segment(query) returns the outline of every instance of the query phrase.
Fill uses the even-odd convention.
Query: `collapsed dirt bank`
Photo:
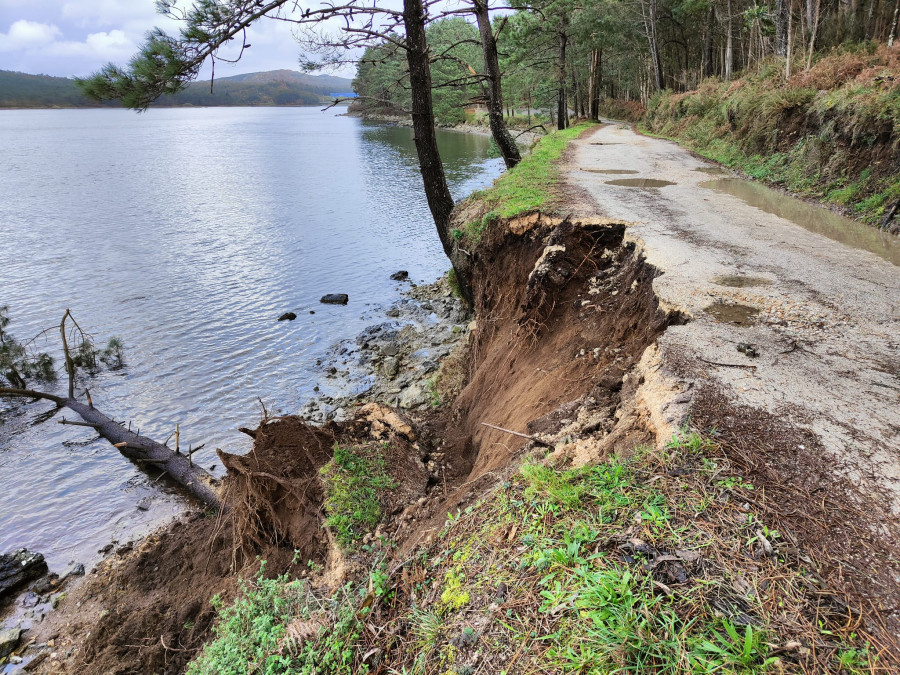
[[[522,457],[549,462],[558,472],[649,453],[659,459],[635,470],[640,482],[616,487],[612,499],[658,484],[672,491],[680,529],[702,524],[688,539],[693,551],[668,543],[652,520],[661,517],[660,502],[615,508],[616,535],[582,534],[593,556],[614,556],[618,564],[650,567],[656,601],[711,589],[703,610],[747,627],[760,627],[758,594],[774,609],[772,650],[800,669],[820,673],[847,648],[815,631],[870,643],[882,666],[895,663],[892,645],[896,582],[892,544],[861,518],[864,508],[887,533],[893,526],[882,476],[871,475],[872,457],[857,452],[870,436],[854,435],[855,446],[833,446],[835,421],[851,424],[852,414],[837,410],[827,418],[810,406],[809,384],[832,376],[815,365],[823,358],[853,362],[834,353],[837,331],[810,338],[821,329],[815,309],[785,303],[775,269],[779,254],[768,251],[766,269],[755,269],[753,242],[715,244],[711,238],[761,228],[721,222],[683,224],[672,205],[646,223],[627,223],[621,194],[603,202],[605,188],[585,181],[582,172],[568,176],[569,208],[592,216],[529,214],[493,223],[471,249],[477,314],[465,341],[441,365],[434,387],[453,381],[442,406],[421,405],[415,420],[383,407],[362,407],[345,422],[311,426],[294,417],[265,421],[257,431],[253,453],[244,458],[227,458],[229,517],[188,522],[90,584],[58,617],[56,640],[66,642],[65,660],[45,661],[46,672],[138,672],[150,662],[158,672],[178,672],[210,635],[211,595],[234,596],[239,571],[252,576],[256,554],[272,561],[266,572],[305,576],[324,593],[349,579],[365,586],[373,556],[384,556],[393,599],[388,606],[363,595],[378,608],[351,656],[354,664],[400,669],[427,652],[409,651],[419,625],[407,601],[460,612],[460,621],[435,634],[427,673],[479,665],[475,643],[498,614],[522,623],[525,636],[548,621],[569,625],[567,603],[536,609],[544,600],[535,591],[528,607],[498,579],[525,580],[534,591],[546,568],[523,566],[533,539],[529,523],[550,528],[559,511],[551,502],[534,509],[534,491],[511,476]],[[383,451],[388,488],[380,497],[380,520],[350,551],[335,545],[340,525],[330,518],[322,469],[332,463],[335,443]],[[458,537],[444,541],[446,513],[484,514],[472,503],[501,486],[523,522],[503,520],[488,533],[467,525],[478,543],[502,552],[502,568],[493,567],[492,553],[472,564],[483,583],[459,588],[471,552]],[[714,436],[724,457],[682,456],[665,442],[688,423]],[[516,645],[508,634],[485,661],[500,666],[546,663],[539,639]],[[746,284],[765,275],[776,323],[790,335],[768,336],[771,327],[737,306],[759,301]],[[851,324],[887,378],[892,377],[887,312],[882,333]],[[870,434],[897,428],[884,400],[854,402],[865,414]],[[799,582],[803,612],[782,611],[774,590]],[[588,163],[598,136],[615,131],[608,126],[576,144],[574,160]],[[643,191],[630,206],[652,209],[660,202],[659,193]],[[868,474],[834,476],[836,457]],[[558,555],[570,560],[574,528],[568,526]],[[701,503],[685,484],[706,475]],[[77,605],[93,599],[94,616],[83,617]],[[462,208],[457,214],[461,228],[474,213]],[[596,527],[613,526],[602,508]],[[716,293],[729,301],[710,311]],[[781,394],[768,406],[773,381]],[[419,563],[436,559],[436,573]],[[790,276],[785,288],[803,290]],[[841,369],[839,385],[854,378]]]

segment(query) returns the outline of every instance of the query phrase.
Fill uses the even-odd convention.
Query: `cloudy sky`
[[[154,0],[0,0],[0,69],[59,76],[85,76],[108,62],[124,64],[136,50],[146,32],[155,25],[171,30],[173,26],[155,12]],[[248,31],[248,41],[253,45],[238,65],[217,64],[216,76],[285,68],[297,69],[298,48],[292,37],[289,25],[275,21],[263,21]],[[349,71],[336,74],[353,76]]]

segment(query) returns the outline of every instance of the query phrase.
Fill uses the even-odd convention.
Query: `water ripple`
[[[235,429],[258,419],[257,395],[278,412],[294,412],[320,382],[315,363],[335,341],[352,337],[365,327],[362,311],[397,299],[397,288],[388,275],[402,267],[417,281],[432,280],[448,267],[423,198],[411,129],[377,127],[309,108],[257,109],[154,110],[140,116],[120,110],[0,111],[0,145],[5,149],[0,182],[0,304],[10,304],[15,334],[25,337],[58,320],[67,306],[97,336],[119,335],[125,341],[127,366],[123,372],[104,374],[91,384],[93,399],[107,412],[162,440],[180,423],[183,445],[207,443],[197,460],[205,466],[216,464],[215,447],[244,452],[249,441]],[[23,545],[44,552],[55,570],[74,558],[89,563],[110,538],[129,538],[178,511],[182,500],[149,481],[104,441],[92,441],[87,430],[48,423],[31,425],[44,404],[23,407],[0,401],[0,473],[6,496],[0,503],[0,552]],[[488,158],[488,139],[444,132],[440,139],[452,191],[457,198],[490,182],[502,169],[500,160]],[[317,299],[328,291],[349,293],[350,307],[322,306]],[[155,505],[147,512],[135,510],[136,501],[150,495]],[[295,322],[276,323],[277,316],[290,309],[299,315]]]

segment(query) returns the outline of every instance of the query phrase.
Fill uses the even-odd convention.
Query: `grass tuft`
[[[395,483],[388,473],[381,446],[357,446],[347,447],[335,445],[333,459],[319,470],[325,487],[325,499],[326,525],[333,529],[339,545],[345,549],[354,549],[365,534],[377,526],[382,516],[381,498],[384,492],[395,487]]]

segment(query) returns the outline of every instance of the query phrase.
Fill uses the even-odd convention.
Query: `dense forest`
[[[285,70],[248,74],[216,79],[213,86],[206,82],[195,82],[176,94],[163,97],[158,104],[165,106],[276,106],[317,105],[329,100],[329,94],[346,92],[350,86],[350,80],[326,75],[317,76]],[[0,108],[93,107],[99,105],[119,107],[118,103],[92,101],[81,92],[73,79],[0,70]]]
[[[786,78],[806,70],[834,49],[874,52],[876,42],[894,45],[900,2],[877,0],[771,0],[767,2],[740,0],[548,0],[529,3],[511,3],[520,8],[511,13],[494,12],[493,24],[501,60],[503,97],[508,113],[538,109],[555,116],[560,95],[566,98],[568,112],[581,117],[595,117],[602,99],[647,104],[657,91],[688,92],[708,78],[730,81],[748,73],[771,72],[776,58]],[[461,107],[486,99],[479,33],[471,18],[456,16],[434,20],[428,27],[428,39],[432,50],[435,109],[439,122],[452,123],[462,120]],[[360,108],[371,110],[408,110],[409,94],[402,51],[387,39],[383,44],[369,47],[362,59],[354,86],[361,97]]]

